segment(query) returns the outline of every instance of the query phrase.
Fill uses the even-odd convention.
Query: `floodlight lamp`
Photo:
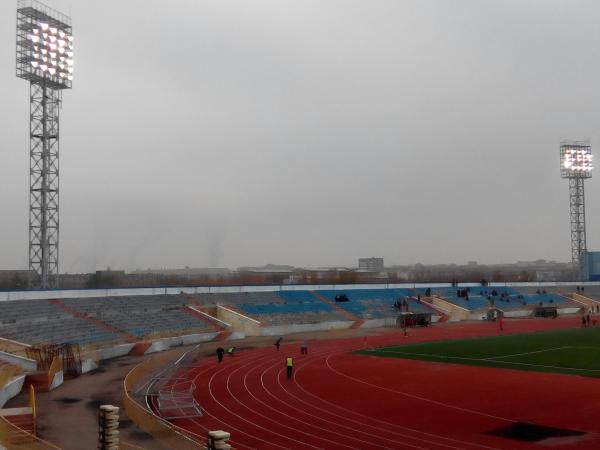
[[[17,76],[33,82],[41,82],[47,79],[49,86],[58,89],[67,89],[71,87],[71,83],[67,81],[67,67],[73,66],[72,30],[69,18],[51,9],[38,9],[25,6],[17,10]],[[31,0],[19,0],[25,3]],[[64,72],[64,77],[59,75]],[[30,1],[37,4],[35,0]]]
[[[560,163],[562,177],[567,178],[587,178],[591,177],[593,166],[593,157],[590,144],[586,141],[565,141],[561,144],[560,151]]]

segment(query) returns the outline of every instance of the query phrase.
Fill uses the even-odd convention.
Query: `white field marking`
[[[562,346],[564,347],[551,348],[540,350],[528,352],[506,355],[490,357],[486,358],[482,358],[482,360],[494,360],[500,358],[508,358],[518,356],[528,355],[540,353],[548,352],[573,348],[574,347],[568,346]]]
[[[503,364],[508,364],[528,366],[535,367],[547,368],[565,370],[569,370],[587,372],[600,372],[600,369],[575,368],[570,367],[556,366],[536,364],[516,362],[506,361],[490,361],[493,362]]]
[[[404,352],[378,350],[378,352],[405,355],[428,357],[443,359],[461,360],[468,361],[488,362],[500,364],[505,364],[520,365],[534,367],[568,370],[588,372],[600,372],[600,369],[575,368],[563,366],[555,366],[536,364],[517,362],[494,360],[487,358],[473,358],[452,356],[431,354],[427,354]]]
[[[334,407],[374,421],[385,426],[385,428],[371,427],[377,430],[386,431],[394,435],[401,436],[406,439],[412,439],[417,441],[421,441],[438,446],[456,448],[450,445],[442,443],[435,443],[419,437],[408,434],[400,433],[389,430],[389,428],[397,428],[402,429],[407,432],[413,432],[433,438],[438,438],[464,445],[494,450],[499,450],[494,447],[487,446],[482,444],[468,442],[418,430],[379,420],[339,406],[325,400],[312,394],[301,387],[296,380],[296,376],[305,364],[301,362],[296,370],[293,379],[294,383],[308,395],[327,403]],[[317,359],[337,353],[344,353],[355,348],[349,345],[344,346],[336,345],[328,345],[311,354],[311,358]],[[196,380],[201,376],[211,371],[211,366],[204,366],[198,370],[194,379]],[[272,360],[269,356],[264,355],[257,358],[254,362]],[[203,408],[205,414],[222,423],[227,424],[213,415]],[[192,419],[191,422],[206,430],[199,419]],[[281,387],[280,375],[284,372],[282,368],[277,374],[276,378],[279,385]],[[410,444],[406,442],[401,442],[404,447],[422,448]],[[316,408],[335,416],[336,414],[313,405]],[[250,448],[248,446],[236,443],[238,447],[242,446],[246,448]],[[267,368],[267,370],[273,369],[278,363]],[[308,405],[312,404],[303,401],[298,398],[298,400]],[[359,425],[366,425],[362,422],[354,422]],[[338,417],[347,419],[344,415]],[[235,361],[241,363],[241,360]],[[261,379],[263,378],[263,374],[261,374]],[[267,393],[272,396],[270,392]]]
[[[313,394],[302,387],[297,378],[301,369],[315,362],[321,363],[321,358],[326,357],[334,356],[334,353],[323,353],[319,355],[318,361],[314,359],[302,364],[295,372],[293,379],[295,385],[306,395],[314,398],[332,407],[332,409],[325,409],[320,407],[313,403],[309,403],[294,395],[281,384],[280,375],[284,373],[282,368],[278,374],[277,379],[279,384],[287,393],[298,401],[333,416],[355,424],[363,428],[367,427],[380,432],[385,432],[390,434],[423,442],[427,444],[455,449],[465,447],[455,447],[447,443],[433,441],[404,433],[412,432],[432,438],[438,438],[457,444],[489,449],[496,449],[482,444],[481,444],[450,438],[440,435],[426,432],[394,423],[386,422],[343,407]],[[381,425],[379,426],[371,425],[365,422],[365,418]],[[349,413],[355,416],[361,417],[362,421],[355,420],[349,417]],[[333,407],[344,412],[344,415],[337,414],[333,410]],[[396,428],[405,432],[393,431],[391,428]],[[392,440],[380,437],[379,435],[378,439]]]
[[[330,410],[326,410],[306,401],[292,394],[281,382],[281,378],[283,375],[283,369],[279,369],[275,374],[275,379],[278,385],[286,394],[300,402],[339,419],[336,423],[321,416],[313,416],[324,422],[330,423],[337,428],[343,428],[380,440],[388,441],[401,446],[393,448],[404,448],[408,447],[417,449],[430,450],[430,447],[422,447],[410,442],[397,441],[377,434],[373,434],[366,431],[362,431],[360,428],[368,427],[375,428],[375,427],[351,419],[345,416],[342,416]],[[398,433],[380,428],[376,428],[380,433],[385,432],[390,434],[399,435],[406,440],[413,440],[440,447],[463,450],[459,447],[450,446],[446,444],[435,442],[407,434]],[[308,362],[302,361],[293,377],[294,384],[299,386],[296,376],[299,370],[306,365],[317,359],[320,360],[324,357],[335,353],[331,351],[327,352],[324,351],[317,354],[313,354],[308,358]],[[264,374],[275,366],[271,366],[261,373],[261,382],[266,392],[273,397],[276,397],[268,391],[264,382]],[[380,444],[370,443],[366,442],[373,448],[380,448],[391,449]],[[358,428],[349,426],[341,423],[343,421],[349,422],[361,426]],[[358,438],[354,437],[352,439],[365,442]],[[441,435],[437,437],[443,438]]]
[[[307,442],[296,439],[259,425],[255,422],[244,418],[226,407],[219,402],[223,408],[238,417],[245,422],[272,434],[304,446],[313,448],[317,450],[326,450],[322,447],[318,447]],[[256,363],[252,360],[239,366],[233,371],[228,373],[225,386],[227,391],[231,398],[241,405],[245,407],[250,411],[262,417],[268,418],[247,406],[236,397],[231,390],[231,382],[230,384],[231,375],[242,368]],[[215,375],[213,375],[209,382],[209,391],[211,392],[211,396],[216,400],[216,398],[213,393],[211,386]],[[279,447],[286,448],[281,445],[276,445]],[[268,359],[266,357],[260,359]]]
[[[456,410],[472,414],[508,422],[516,422],[516,420],[490,414],[475,410],[473,410],[442,402],[406,392],[380,386],[348,375],[339,371],[332,367],[329,361],[330,357],[328,356],[325,361],[328,368],[333,372],[341,376],[351,380],[374,388],[404,396],[410,398],[433,404],[447,408]]]
[[[255,401],[259,403],[281,415],[286,417],[292,421],[296,421],[314,428],[343,436],[343,434],[339,433],[320,427],[316,425],[307,423],[288,414],[282,411],[269,406],[254,395],[248,387],[247,378],[255,369],[262,367],[262,364],[271,364],[273,357],[263,358],[265,362],[256,363],[255,361],[251,361],[237,368],[228,375],[227,380],[227,390],[233,398],[234,396],[230,389],[230,379],[232,375],[240,370],[250,366],[249,370],[245,371],[243,377],[243,384],[246,391]],[[327,439],[321,435],[310,433],[286,424],[278,420],[274,417],[270,417],[264,414],[260,413],[243,402],[236,398],[237,402],[252,412],[268,421],[274,422],[280,426],[300,433],[307,436],[311,437],[316,440],[320,440],[341,446],[353,449],[357,448]],[[271,365],[271,367],[276,365],[280,366],[282,362],[278,361]],[[365,440],[355,439],[363,443],[370,444]],[[291,407],[289,409],[296,409]],[[290,437],[286,435],[290,440]]]
[[[229,423],[212,414],[203,406],[202,409],[204,415],[212,418],[218,422],[222,423],[229,430],[234,430],[263,442],[267,442],[258,437],[251,434],[243,431],[233,426]],[[211,365],[207,365],[204,367],[199,367],[194,378],[194,383],[203,375],[209,374],[214,367]],[[232,448],[247,448],[251,450],[259,450],[259,449],[237,442],[230,438],[229,443],[232,444]],[[192,421],[191,422],[208,431],[210,431],[203,424],[199,418],[193,418],[188,420]],[[214,399],[212,392],[209,392]],[[221,405],[217,400],[217,404]]]
[[[247,420],[234,412],[218,400],[213,391],[213,382],[216,376],[222,372],[226,371],[226,368],[222,368],[211,375],[209,380],[208,387],[208,392],[215,403],[219,405],[223,409],[232,415],[238,418],[242,422],[246,422],[259,428],[266,432],[270,431],[265,428],[259,425]],[[229,429],[236,431],[240,433],[248,436],[263,443],[272,445],[272,446],[284,449],[287,449],[287,447],[277,444],[271,443],[257,436],[242,430],[220,419],[218,419],[213,415],[211,414],[212,417],[229,426]],[[238,359],[236,362],[240,360]]]

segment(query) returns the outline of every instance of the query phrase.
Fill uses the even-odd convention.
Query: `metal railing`
[[[134,393],[137,387],[151,379],[154,373],[173,363],[173,356],[168,354],[159,354],[139,364],[130,371],[123,382],[123,406],[128,417],[142,430],[151,435],[157,440],[168,448],[180,450],[197,450],[206,444],[206,438],[186,431],[162,419],[146,408],[133,398]]]
[[[48,442],[38,438],[34,435],[22,429],[11,423],[4,417],[0,415],[0,446],[8,450],[61,450],[60,448]]]

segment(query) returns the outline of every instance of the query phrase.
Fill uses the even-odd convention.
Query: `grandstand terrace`
[[[215,308],[220,304],[259,322],[262,327],[290,324],[322,324],[398,317],[399,311],[393,306],[398,299],[406,302],[408,312],[429,314],[440,316],[444,313],[427,303],[425,294],[428,289],[426,285],[371,286],[367,285],[336,285],[322,290],[320,286],[294,287],[280,287],[276,286],[224,288],[188,288],[140,289],[127,289],[111,291],[67,291],[52,293],[4,293],[6,297],[23,298],[19,300],[0,301],[0,337],[30,344],[51,343],[74,343],[82,345],[105,345],[161,337],[215,332],[215,324],[210,322],[210,314],[216,317]],[[494,307],[506,311],[522,311],[526,315],[537,306],[555,306],[559,308],[581,308],[582,304],[568,297],[575,291],[575,285],[561,286],[556,284],[544,286],[538,284],[485,286],[472,284],[458,287],[446,285],[431,285],[431,294],[459,307],[474,313],[472,319],[479,313]],[[589,283],[585,292],[590,297],[600,298],[600,287]],[[348,298],[347,302],[336,302],[336,296],[343,294]],[[46,295],[50,298],[26,299],[27,295]],[[468,300],[456,291],[469,289]],[[191,310],[189,306],[203,310],[199,312]]]

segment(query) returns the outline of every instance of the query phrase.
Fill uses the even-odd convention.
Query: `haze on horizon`
[[[590,0],[463,0],[455,1],[254,0],[245,2],[128,0],[46,0],[49,5],[72,16],[75,40],[75,77],[72,91],[64,92],[61,116],[61,272],[82,272],[105,268],[236,266],[277,263],[301,266],[354,266],[358,257],[383,256],[387,264],[467,262],[493,263],[541,259],[570,260],[567,182],[559,177],[558,149],[561,138],[590,139],[596,156],[600,147],[600,62],[596,57],[600,42],[600,3]],[[0,104],[0,269],[26,269],[28,234],[28,84],[14,76],[16,0],[0,3],[0,77],[3,95]],[[586,181],[588,248],[600,250],[599,180]]]

